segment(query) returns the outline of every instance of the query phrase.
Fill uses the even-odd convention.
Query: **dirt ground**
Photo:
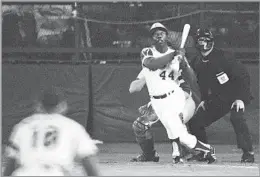
[[[131,143],[112,143],[108,144],[99,145],[100,151],[98,157],[99,165],[102,175],[109,176],[259,176],[259,146],[255,146],[255,157],[256,163],[252,164],[240,164],[241,150],[237,149],[235,145],[215,145],[216,149],[216,155],[218,159],[217,163],[212,164],[208,164],[200,162],[186,162],[183,164],[171,164],[171,145],[164,143],[160,144],[156,144],[156,149],[160,156],[160,160],[158,163],[152,162],[146,162],[142,163],[138,162],[130,162],[131,158],[136,156],[140,151],[139,147],[135,144]]]
[[[216,149],[217,162],[213,164],[208,164],[201,162],[186,162],[183,164],[172,164],[171,159],[171,148],[170,144],[162,143],[158,143],[155,145],[156,149],[160,156],[160,160],[158,163],[154,162],[130,162],[131,158],[136,156],[140,151],[139,147],[133,143],[106,143],[99,145],[98,164],[102,176],[259,176],[259,156],[259,146],[255,146],[255,157],[256,163],[252,164],[240,164],[241,150],[238,150],[235,145],[213,145]],[[84,175],[81,168],[76,165],[73,169],[73,176],[80,176]],[[2,168],[3,171],[3,165]]]

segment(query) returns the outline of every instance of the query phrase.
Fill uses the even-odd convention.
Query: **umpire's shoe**
[[[132,159],[131,158],[131,162],[159,162],[159,156],[157,152],[155,152],[154,155],[147,155],[143,153],[136,157]]]
[[[215,148],[213,147],[211,147],[210,152],[206,153],[204,157],[205,157],[205,158],[208,163],[209,164],[213,163],[217,160],[216,157],[215,152]]]
[[[241,163],[254,163],[254,155],[252,152],[252,154],[248,152],[244,152],[241,159]]]

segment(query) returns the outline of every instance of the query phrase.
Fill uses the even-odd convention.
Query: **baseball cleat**
[[[254,154],[250,154],[249,152],[245,152],[245,154],[244,152],[241,159],[241,163],[254,163]]]
[[[148,156],[143,153],[136,157],[132,159],[131,158],[131,162],[159,162],[159,156],[157,152],[154,152],[156,153],[152,156]]]
[[[205,156],[206,161],[208,161],[208,164],[214,163],[217,159],[216,158],[215,152],[215,148],[211,147],[210,152],[206,153]]]
[[[192,155],[192,157],[188,158],[187,161],[198,161],[202,162],[207,161],[205,157],[204,158],[205,154],[204,156],[205,153],[204,152],[200,152],[200,153]]]
[[[180,164],[184,163],[183,159],[179,156],[175,156],[177,157],[173,158],[173,163],[176,164]]]

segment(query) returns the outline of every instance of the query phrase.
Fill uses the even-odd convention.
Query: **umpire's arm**
[[[246,103],[248,103],[251,101],[252,97],[250,90],[250,76],[245,66],[241,63],[237,61],[236,60],[232,55],[225,55],[224,60],[227,74],[231,76],[232,80],[232,84],[233,90],[236,94],[235,93],[234,101],[237,100],[241,100]]]

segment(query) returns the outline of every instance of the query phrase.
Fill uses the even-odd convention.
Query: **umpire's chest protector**
[[[237,93],[236,90],[239,85],[238,85],[237,81],[239,73],[234,73],[234,71],[238,70],[240,70],[235,68],[239,66],[236,63],[230,60],[230,62],[225,56],[223,51],[216,49],[214,49],[204,60],[208,61],[206,62],[200,61],[197,66],[196,69],[197,70],[198,82],[201,88],[208,92],[209,92],[210,89],[210,94],[215,95],[216,95],[222,99],[229,101],[229,100],[233,100],[237,97]]]

